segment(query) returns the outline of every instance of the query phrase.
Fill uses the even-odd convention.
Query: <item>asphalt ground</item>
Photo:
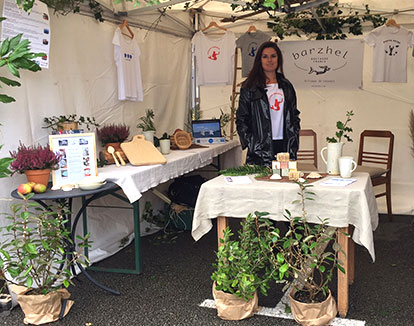
[[[90,271],[91,275],[102,284],[120,291],[120,296],[112,295],[96,287],[81,274],[75,281],[76,285],[69,288],[75,303],[68,315],[62,320],[54,324],[63,326],[132,325],[148,325],[152,326],[171,325],[267,325],[298,325],[292,320],[256,315],[249,319],[241,321],[225,321],[217,317],[215,309],[203,308],[198,305],[206,299],[212,299],[210,277],[217,243],[215,227],[210,232],[197,242],[192,239],[189,231],[178,233],[173,236],[165,236],[162,232],[141,238],[143,272],[139,275],[132,275]],[[367,251],[361,246],[356,245],[355,262],[355,283],[350,287],[349,308],[347,318],[365,321],[367,325],[383,326],[404,325],[414,325],[414,254],[414,216],[394,216],[394,222],[388,222],[386,216],[380,216],[380,224],[374,234],[375,240],[376,262],[373,263]],[[117,254],[99,263],[100,266],[134,268],[134,258],[133,245],[130,245]],[[265,307],[275,307],[282,296],[280,285],[273,285],[267,297],[259,296],[259,305]],[[24,315],[20,308],[16,306],[9,315],[0,319],[0,325],[24,325],[23,321]],[[335,278],[331,287],[335,296],[337,291]]]

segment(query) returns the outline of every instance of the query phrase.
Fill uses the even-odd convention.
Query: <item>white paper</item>
[[[49,62],[50,36],[51,35],[48,9],[46,4],[39,1],[35,1],[32,11],[29,14],[18,8],[15,0],[5,0],[3,10],[2,16],[8,18],[2,22],[2,29],[1,40],[7,38],[11,38],[21,33],[23,34],[22,39],[28,39],[30,42],[30,46],[31,52],[38,53],[45,53],[45,57],[38,57],[33,60],[42,68],[48,68]]]
[[[321,183],[320,185],[325,186],[333,186],[344,187],[349,185],[356,181],[356,179],[354,178],[331,178]]]
[[[225,180],[227,184],[251,184],[252,182],[252,180],[248,177],[250,176],[225,176]]]

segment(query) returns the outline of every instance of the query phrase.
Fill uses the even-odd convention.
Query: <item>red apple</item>
[[[33,187],[33,191],[36,193],[44,193],[46,191],[47,187],[46,185],[42,184],[35,184]]]
[[[30,193],[32,191],[32,187],[28,184],[27,183],[25,184],[20,184],[18,188],[17,189],[18,192],[24,195]]]

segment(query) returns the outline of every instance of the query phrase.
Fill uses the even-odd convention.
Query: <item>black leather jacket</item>
[[[239,105],[236,115],[236,123],[237,129],[241,143],[243,149],[248,148],[246,163],[251,164],[270,166],[275,157],[273,152],[270,113],[268,98],[264,88],[255,88],[249,89],[241,87]],[[299,140],[300,120],[295,91],[291,83],[281,74],[277,73],[277,79],[279,87],[283,90],[285,99],[284,104],[284,125],[283,138],[285,151],[290,153],[290,158],[296,160],[299,146]]]

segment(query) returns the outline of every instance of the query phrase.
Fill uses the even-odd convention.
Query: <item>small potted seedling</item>
[[[160,146],[160,150],[163,155],[165,155],[169,154],[170,150],[171,143],[170,139],[170,135],[169,135],[165,132],[159,140]]]

